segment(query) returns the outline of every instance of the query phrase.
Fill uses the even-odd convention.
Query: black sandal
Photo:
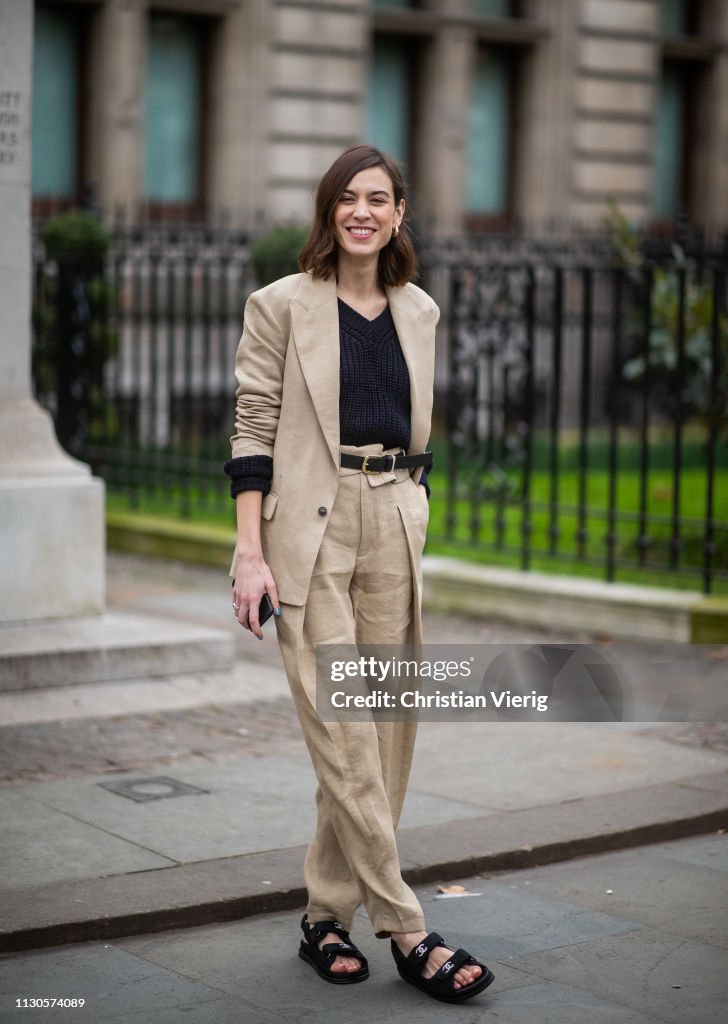
[[[438,933],[429,933],[406,957],[392,939],[392,951],[398,972],[403,979],[435,999],[449,1003],[457,1003],[468,999],[483,991],[494,979],[493,973],[485,966],[461,948],[454,952],[431,978],[422,977],[422,971],[425,966],[431,950],[438,946],[447,945]],[[480,966],[483,972],[476,980],[460,988],[455,988],[454,981],[455,972],[463,966]]]
[[[338,921],[330,920],[319,921],[311,926],[305,913],[300,924],[307,941],[301,940],[299,957],[309,963],[320,977],[331,983],[340,985],[357,983],[369,978],[368,962],[362,953],[351,943],[349,934]],[[331,968],[337,956],[346,956],[360,960],[361,966],[356,972],[333,972]],[[320,950],[316,944],[328,933],[334,933],[343,940],[339,943],[326,943]]]

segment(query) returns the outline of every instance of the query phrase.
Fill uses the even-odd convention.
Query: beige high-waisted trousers
[[[357,470],[340,468],[340,484],[316,561],[305,606],[282,605],[276,621],[279,642],[291,690],[318,781],[316,834],[306,854],[304,869],[310,921],[336,919],[349,931],[356,908],[363,903],[378,936],[424,929],[424,918],[418,899],[402,879],[394,833],[404,801],[416,731],[416,722],[323,721],[316,709],[316,643],[371,644],[420,642],[421,635],[420,585],[414,586],[426,533],[428,511],[425,496],[406,469],[368,476]],[[341,450],[361,454],[381,454],[382,445],[341,446]]]

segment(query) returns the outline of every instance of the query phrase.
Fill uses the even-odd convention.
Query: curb
[[[3,892],[4,921],[0,923],[0,952],[12,952],[69,943],[99,940],[240,919],[257,914],[301,907],[306,902],[302,871],[305,847],[290,848],[89,880],[50,884]],[[402,831],[398,837],[404,879],[410,884],[419,884],[479,873],[508,871],[695,835],[728,826],[728,770],[672,783],[530,809],[489,814],[481,817]]]
[[[232,560],[237,535],[232,527],[228,530],[183,521],[177,522],[129,513],[106,511],[106,538],[107,548],[128,553],[228,569]]]
[[[555,629],[563,628],[633,640],[720,644],[728,642],[728,599],[722,596],[705,596],[694,591],[606,582],[595,579],[498,568],[465,563],[449,557],[432,555],[422,558],[425,586],[424,603],[429,609],[447,613],[458,612],[480,617]]]

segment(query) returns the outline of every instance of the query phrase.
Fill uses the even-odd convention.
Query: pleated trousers
[[[421,559],[429,512],[424,492],[413,480],[407,468],[369,476],[358,470],[340,468],[340,483],[315,564],[307,601],[301,606],[283,604],[276,622],[279,644],[294,701],[317,778],[317,827],[304,862],[309,921],[334,919],[350,930],[356,908],[363,903],[377,936],[424,929],[423,911],[411,888],[402,880],[395,837],[409,775],[416,730],[415,721],[336,721],[316,712],[316,644],[408,644],[421,642]],[[363,455],[394,451],[375,444],[363,446],[341,445],[341,450]]]

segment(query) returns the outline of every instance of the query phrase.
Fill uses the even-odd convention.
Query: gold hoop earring
[[[393,227],[392,234],[393,237],[397,237],[399,233],[399,226],[395,224]]]

